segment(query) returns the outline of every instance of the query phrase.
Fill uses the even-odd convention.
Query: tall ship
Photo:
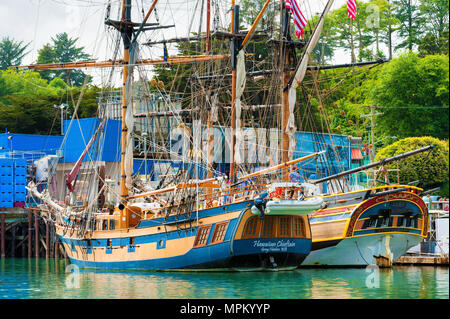
[[[40,213],[53,223],[66,253],[72,263],[81,267],[105,269],[192,270],[272,270],[293,269],[299,266],[359,266],[373,264],[388,266],[427,235],[428,227],[427,209],[419,196],[422,190],[409,185],[388,185],[353,191],[342,189],[322,195],[318,185],[353,172],[345,172],[319,180],[294,180],[290,175],[296,168],[313,159],[328,163],[339,154],[338,148],[318,140],[314,152],[295,159],[296,142],[295,135],[299,116],[297,98],[302,95],[309,114],[304,120],[311,121],[311,98],[303,83],[308,71],[319,70],[325,66],[309,66],[333,1],[329,0],[309,28],[306,41],[293,41],[290,20],[294,18],[295,34],[302,39],[305,20],[295,1],[265,1],[246,31],[241,29],[240,6],[231,0],[231,7],[221,7],[220,2],[198,1],[200,16],[185,17],[189,24],[186,36],[167,39],[164,33],[180,23],[163,24],[160,10],[174,6],[168,1],[152,0],[149,8],[136,4],[142,13],[142,22],[132,22],[133,4],[131,0],[114,3],[108,2],[105,23],[112,32],[114,57],[107,61],[85,61],[20,67],[38,71],[95,68],[106,69],[110,80],[119,69],[121,88],[116,97],[115,111],[111,111],[108,88],[104,93],[105,103],[99,103],[95,132],[76,162],[58,182],[59,194],[51,186],[44,191],[32,182],[27,188],[41,203]],[[179,161],[178,170],[163,169],[161,181],[153,184],[134,173],[135,143],[143,145],[145,170],[149,145],[161,161]],[[98,166],[93,153],[102,151],[102,143],[111,134],[116,134],[120,160],[115,169]],[[107,127],[112,118],[121,124],[115,131]],[[313,74],[314,90],[319,95],[317,75]],[[163,52],[163,58],[154,58],[155,47]],[[248,128],[258,128],[254,137],[245,133]],[[82,181],[81,168],[92,169]],[[221,11],[231,18],[221,25]],[[192,31],[193,20],[199,20],[197,33]],[[255,165],[251,154],[262,161],[264,165]],[[160,108],[149,110],[148,104],[154,105],[159,100]],[[175,137],[168,133],[170,127],[176,129]],[[221,161],[228,158],[225,171]],[[145,43],[137,40],[148,34]],[[117,9],[117,18],[109,17]],[[142,56],[149,51],[152,58]],[[105,87],[114,87],[109,81]]]
[[[278,12],[281,30],[273,32],[269,41],[272,51],[270,62],[270,76],[274,84],[264,91],[268,94],[263,104],[252,109],[241,102],[246,84],[246,65],[251,62],[266,65],[266,61],[246,61],[255,56],[245,52],[252,39],[264,39],[267,35],[255,30],[271,1],[267,0],[248,31],[240,31],[239,6],[231,1],[231,29],[211,29],[211,1],[206,1],[206,32],[200,32],[185,39],[175,38],[150,41],[145,46],[163,45],[164,55],[163,59],[147,59],[140,56],[143,50],[137,38],[146,31],[164,30],[173,26],[160,24],[156,13],[158,0],[154,0],[140,23],[132,22],[132,0],[124,0],[119,3],[117,20],[111,19],[110,14],[114,9],[109,2],[105,24],[117,32],[114,58],[106,62],[86,61],[21,67],[33,70],[70,70],[90,67],[111,69],[110,78],[115,69],[121,68],[120,117],[119,143],[120,159],[117,187],[113,188],[114,172],[105,173],[93,163],[91,174],[81,183],[80,170],[88,166],[95,150],[101,150],[111,112],[99,103],[98,118],[100,123],[79,158],[64,178],[64,198],[57,200],[51,187],[42,191],[32,181],[27,188],[42,203],[39,207],[41,215],[54,224],[57,234],[71,263],[81,267],[101,269],[176,270],[280,270],[297,268],[310,252],[312,239],[308,214],[322,207],[324,202],[311,184],[289,181],[289,173],[292,167],[324,153],[318,152],[293,160],[295,126],[293,122],[297,88],[304,78],[309,57],[318,40],[325,17],[334,1],[329,1],[307,42],[299,44],[305,48],[300,59],[296,61],[295,49],[300,45],[290,38],[290,13],[294,8],[286,8],[285,0],[273,6],[271,13]],[[158,117],[171,117],[187,146],[180,160],[182,164],[178,171],[155,185],[151,185],[133,175],[133,142],[136,137],[136,119],[148,120],[147,127],[153,127],[164,122]],[[256,110],[265,114],[261,124],[277,125],[282,135],[281,145],[274,147],[281,149],[281,160],[270,160],[268,165],[260,169],[250,168],[240,152],[243,143],[241,113]],[[181,109],[175,106],[173,94],[164,82],[144,77],[140,82],[144,90],[152,86],[148,93],[157,92],[165,107],[164,111],[138,113],[133,88],[136,83],[133,75],[146,73],[141,69],[149,64],[169,68],[188,65],[193,69],[191,90],[181,98]],[[230,161],[228,174],[221,173],[213,162],[213,150],[218,145],[213,143],[212,127],[219,124],[231,126],[231,135],[226,144],[230,145]],[[159,148],[161,154],[180,155],[158,141],[170,138],[159,131],[152,135],[141,134],[137,138]],[[191,52],[191,45],[204,53],[169,56],[168,43],[182,43],[180,51]],[[208,136],[206,154],[202,153],[200,133],[205,125]],[[172,81],[172,88],[186,79],[184,74]],[[119,45],[123,46],[123,56],[118,58]],[[190,127],[185,121],[186,117],[191,121]]]
[[[310,219],[313,242],[311,252],[301,266],[348,266],[361,267],[371,265],[376,265],[380,267],[390,267],[398,258],[402,256],[411,248],[418,245],[422,240],[428,236],[429,224],[429,217],[428,208],[421,196],[423,189],[410,185],[389,184],[385,181],[386,185],[348,192],[342,192],[322,195],[324,200],[324,207],[315,211],[310,215]],[[381,166],[380,172],[384,170],[382,165],[427,151],[432,151],[434,145],[426,147],[354,169],[315,181],[321,183],[340,178],[365,169]]]

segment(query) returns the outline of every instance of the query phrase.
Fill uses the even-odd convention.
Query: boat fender
[[[269,201],[265,198],[268,196],[268,193],[264,192],[266,193],[263,193],[258,197],[254,200],[254,206],[259,210],[261,214],[260,215],[261,219],[264,219],[264,214],[266,207],[267,201]]]

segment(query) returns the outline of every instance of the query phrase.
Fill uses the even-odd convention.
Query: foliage
[[[376,161],[411,151],[431,145],[437,146],[430,152],[421,153],[398,161],[400,183],[405,184],[414,181],[419,180],[418,188],[429,189],[441,186],[449,181],[449,144],[448,140],[444,141],[431,137],[412,137],[397,141],[391,145],[384,148],[379,151],[375,158]],[[389,172],[390,182],[397,181],[397,172]],[[397,162],[385,166],[389,169],[397,169]]]
[[[18,133],[37,134],[60,134],[60,109],[53,106],[63,103],[69,104],[69,116],[73,110],[73,105],[77,103],[81,88],[69,88],[62,79],[56,78],[50,82],[40,77],[39,73],[30,71],[22,72],[24,71],[7,70],[5,71],[0,71],[0,131],[7,129],[12,132]],[[101,90],[94,86],[89,86],[85,92],[78,113],[78,117],[91,117],[97,112],[97,93]]]
[[[0,42],[0,70],[4,70],[12,66],[17,66],[21,64],[22,60],[29,52],[26,51],[30,43],[24,44],[23,41],[16,41],[8,37],[4,37]]]
[[[58,63],[73,62],[90,59],[90,56],[84,52],[84,47],[76,47],[77,38],[69,38],[68,34],[64,32],[56,35],[52,40],[52,44],[46,43],[43,48],[39,50],[37,63],[39,64]],[[47,71],[42,71],[40,76],[49,81],[57,77],[64,80],[71,85],[76,86],[81,86],[84,82],[86,74],[79,70],[51,70]]]
[[[421,59],[415,53],[406,53],[388,63],[374,80],[369,83],[372,88],[367,101],[381,106],[382,115],[378,118],[377,132],[383,132],[387,135],[395,135],[400,137],[421,136],[433,136],[444,140],[449,137],[448,115],[449,97],[449,64],[448,57],[440,55],[430,55]]]
[[[431,55],[440,54],[449,55],[449,31],[445,29],[442,33],[440,37],[436,37],[433,33],[427,33],[422,39],[418,47],[418,53],[419,57],[423,57],[427,55]]]
[[[374,0],[367,2],[358,2],[358,13],[355,21],[348,18],[347,9],[347,5],[345,4],[339,8],[331,12],[326,20],[330,21],[325,26],[324,32],[329,34],[329,38],[333,38],[335,49],[343,49],[352,53],[352,61],[371,61],[385,56],[380,47],[382,43],[388,44],[389,38],[390,26],[400,23],[391,12],[392,8],[390,4],[385,0]],[[368,48],[374,44],[374,49]]]
[[[267,0],[241,0],[239,6],[240,4],[240,19],[245,26],[250,26],[255,22],[256,18],[261,11],[263,7]],[[273,8],[274,2],[272,1],[269,5],[264,14],[260,23],[264,28],[266,27],[275,20],[275,15],[278,13],[274,10],[270,10]]]
[[[396,49],[401,49],[405,48],[411,51],[419,43],[420,39],[420,29],[423,24],[423,20],[420,13],[419,8],[419,0],[394,0],[393,2],[395,17],[399,20],[400,24],[397,32],[401,42],[397,46],[396,44]]]

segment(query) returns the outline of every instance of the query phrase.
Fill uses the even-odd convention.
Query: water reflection
[[[390,269],[377,269],[376,272],[363,269],[300,269],[288,272],[225,273],[165,272],[132,272],[81,270],[75,272],[65,273],[68,265],[63,259],[1,259],[0,264],[0,298],[76,299],[81,298],[122,299],[220,299],[224,298],[247,299],[324,299],[328,298],[339,299],[371,299],[378,298],[425,299],[449,297],[449,269],[442,267],[419,267],[401,266]]]

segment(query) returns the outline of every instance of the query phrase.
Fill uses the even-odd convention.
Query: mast
[[[253,35],[258,24],[269,4],[271,0],[266,0],[265,4],[242,42],[237,36],[239,32],[239,6],[237,5],[233,7],[233,18],[232,23],[233,29],[232,54],[231,52],[232,60],[232,116],[231,120],[232,132],[232,136],[230,172],[230,180],[234,183],[236,179],[236,162],[242,160],[240,153],[235,153],[240,151],[243,140],[241,124],[241,118],[242,106],[241,97],[244,92],[246,79],[245,64],[245,47]]]
[[[280,0],[281,15],[282,27],[282,38],[280,42],[280,47],[282,51],[282,56],[284,59],[283,63],[281,64],[283,68],[283,88],[287,85],[290,79],[290,48],[283,44],[284,41],[289,40],[290,34],[289,13],[285,6],[285,0]],[[289,155],[289,136],[286,130],[288,125],[289,117],[289,90],[282,90],[282,110],[281,114],[282,118],[282,162],[287,162],[290,160]],[[289,181],[289,167],[285,167],[282,171],[282,181]]]
[[[119,228],[127,228],[129,224],[128,217],[128,210],[126,206],[128,195],[128,190],[126,186],[125,156],[127,145],[127,133],[128,129],[125,121],[128,107],[127,102],[126,85],[129,74],[129,68],[128,64],[130,60],[130,52],[131,40],[133,29],[130,25],[131,19],[131,0],[123,0],[122,15],[122,19],[121,21],[124,26],[121,32],[124,47],[123,56],[123,62],[124,64],[122,70],[123,75],[122,92],[122,120],[121,143],[121,154],[120,177],[120,203],[119,207],[120,211],[120,217]]]
[[[235,157],[236,131],[236,105],[235,98],[236,100],[237,80],[237,54],[239,50],[239,41],[236,36],[232,40],[231,50],[232,76],[232,100],[231,107],[232,105],[231,120],[231,144],[230,175],[229,177],[232,182],[234,182],[236,177]],[[239,32],[239,5],[235,5],[235,0],[232,0],[232,11],[231,28],[231,32],[235,35]]]
[[[290,76],[288,67],[284,73],[284,80],[286,83],[283,89],[283,140],[283,145],[282,149],[284,162],[286,158],[292,157],[295,149],[295,133],[296,129],[295,122],[294,111],[296,100],[296,88],[302,83],[307,71],[308,61],[318,41],[323,28],[325,18],[334,2],[334,0],[329,0],[323,12],[317,25],[307,43],[300,59],[297,64],[297,66],[293,77]],[[283,173],[283,179],[287,179],[289,178],[287,169],[285,169]],[[289,64],[289,55],[286,53],[286,63]],[[287,33],[287,25],[285,30]],[[289,24],[287,19],[286,24]]]
[[[213,177],[213,169],[212,171],[213,163],[213,153],[214,149],[213,146],[213,134],[212,111],[212,105],[210,104],[211,108],[208,110],[207,131],[208,136],[207,141],[207,177],[208,179]],[[207,0],[206,31],[206,55],[210,54],[211,50],[211,34],[210,30],[211,18],[211,0]],[[207,94],[207,101],[210,101],[211,97],[211,91],[208,87]],[[211,71],[210,65],[207,65],[207,76],[211,75],[210,69]]]

